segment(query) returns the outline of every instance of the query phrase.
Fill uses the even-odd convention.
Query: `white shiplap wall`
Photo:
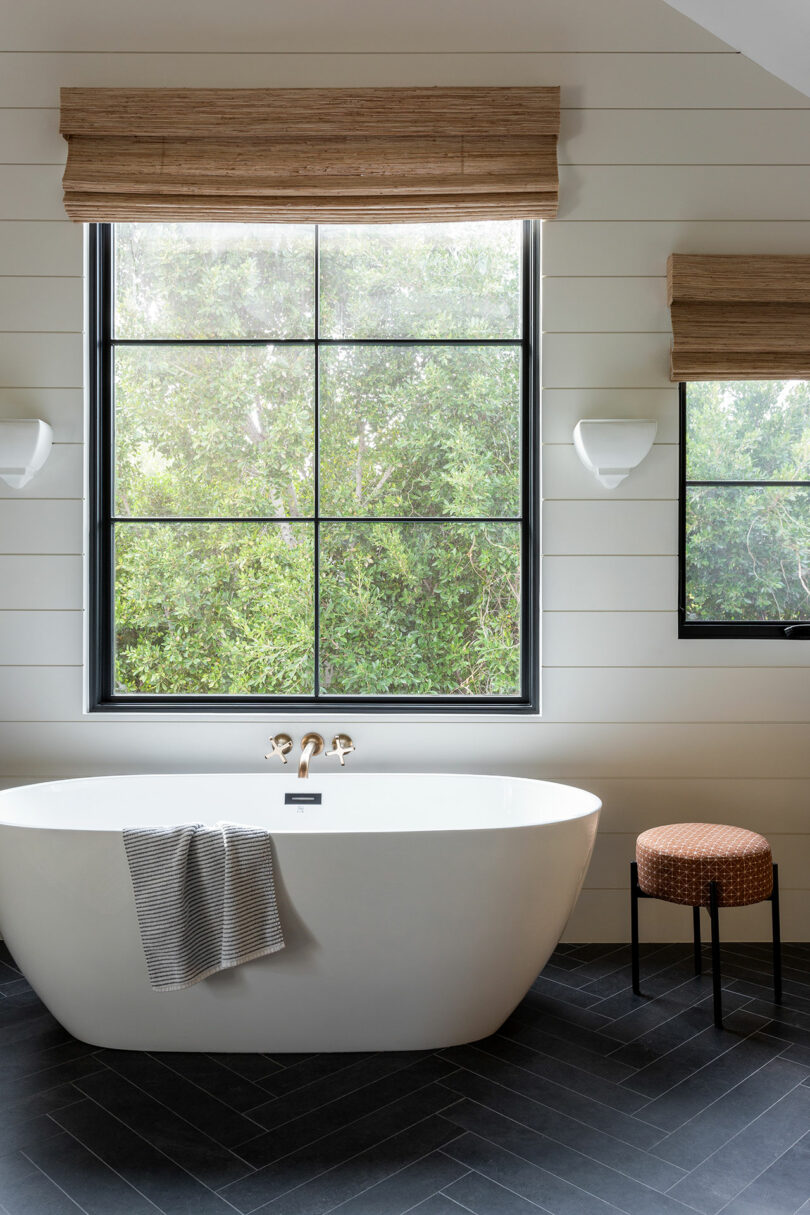
[[[57,133],[59,85],[293,86],[385,84],[562,84],[561,215],[544,229],[544,533],[544,715],[542,721],[444,722],[346,721],[358,744],[356,768],[502,771],[578,782],[603,796],[605,807],[597,851],[568,939],[623,939],[626,935],[626,878],[635,832],[671,819],[722,819],[767,832],[781,865],[786,936],[810,938],[810,651],[780,642],[675,640],[677,395],[667,378],[668,320],[663,287],[669,251],[810,253],[810,102],[656,0],[442,0],[395,6],[364,0],[305,0],[279,7],[253,0],[140,1],[136,24],[130,9],[95,0],[4,5],[4,50],[0,61],[0,416],[43,416],[55,426],[57,445],[47,467],[22,493],[0,490],[0,787],[32,779],[119,771],[259,769],[270,718],[144,721],[82,717],[82,237],[62,214],[59,185],[65,148]],[[578,416],[653,415],[660,423],[652,456],[617,492],[605,493],[580,467],[570,442]],[[645,906],[644,928],[651,939],[685,936],[690,923],[677,908]],[[756,908],[728,914],[728,935],[766,937],[768,914]]]

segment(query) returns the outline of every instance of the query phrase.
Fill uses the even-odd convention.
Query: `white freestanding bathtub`
[[[518,778],[446,775],[332,773],[301,781],[285,774],[229,774],[102,777],[13,788],[0,794],[0,930],[19,966],[53,1015],[78,1039],[112,1048],[169,1051],[299,1052],[428,1049],[475,1040],[495,1031],[519,1002],[555,947],[578,895],[591,855],[601,802],[593,795],[567,786]],[[208,978],[187,990],[157,994],[149,987],[121,828],[221,820],[264,825],[272,833],[280,914],[288,945],[285,950]],[[321,804],[285,805],[285,795],[321,794]]]

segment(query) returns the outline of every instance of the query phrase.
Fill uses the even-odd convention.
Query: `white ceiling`
[[[223,0],[17,0],[0,0],[0,51],[131,52],[381,53],[570,52],[675,52],[725,49],[721,42],[659,0],[405,0]],[[167,83],[176,78],[176,66],[167,64]],[[437,61],[437,83],[441,82],[442,65]]]
[[[810,0],[666,0],[669,5],[798,90],[810,96]]]

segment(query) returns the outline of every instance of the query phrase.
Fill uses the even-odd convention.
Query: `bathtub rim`
[[[433,827],[367,828],[344,830],[323,829],[302,831],[280,826],[268,827],[272,835],[311,835],[315,836],[379,834],[383,835],[455,833],[526,830],[577,821],[594,815],[599,816],[603,807],[601,798],[581,786],[540,778],[487,773],[483,774],[464,772],[354,772],[345,774],[356,780],[386,778],[397,781],[412,778],[427,778],[443,782],[462,777],[482,783],[506,781],[524,786],[541,785],[550,790],[558,789],[577,794],[584,804],[561,816],[531,821],[444,824]],[[119,773],[36,781],[0,790],[0,829],[4,827],[40,831],[67,831],[73,833],[120,833],[124,825],[94,826],[81,826],[65,822],[34,823],[22,821],[19,814],[9,818],[3,807],[7,796],[40,789],[119,781],[136,782],[146,779],[174,780],[210,777],[258,777],[280,781],[298,782],[292,773],[280,772],[243,771],[237,772],[181,772]],[[341,772],[317,773],[313,781],[326,777],[336,780],[341,778]],[[162,825],[175,825],[196,820],[178,818]],[[226,813],[216,821],[234,821]],[[127,826],[137,825],[128,821]]]

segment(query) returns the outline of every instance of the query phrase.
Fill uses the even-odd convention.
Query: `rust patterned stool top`
[[[762,835],[733,826],[702,823],[679,823],[651,829],[637,837],[636,848],[639,887],[647,895],[671,902],[696,907],[709,905],[709,882],[716,881],[718,885],[718,906],[739,907],[770,899],[773,887],[773,869],[770,845]]]

